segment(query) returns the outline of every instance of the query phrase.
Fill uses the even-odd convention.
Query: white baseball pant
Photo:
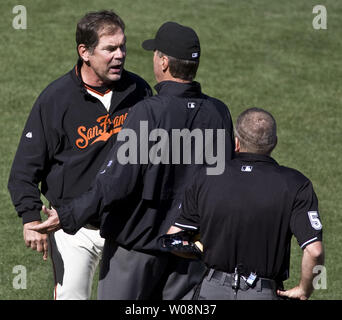
[[[85,300],[90,298],[93,279],[96,269],[101,259],[104,243],[104,239],[100,237],[99,230],[91,229],[83,227],[74,235],[70,235],[61,230],[50,235],[50,245],[49,247],[52,260],[55,283],[54,296],[54,300]]]

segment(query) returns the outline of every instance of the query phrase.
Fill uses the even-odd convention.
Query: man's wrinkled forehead
[[[117,33],[122,32],[124,35],[124,32],[120,26],[113,24],[103,24],[98,28],[97,33],[99,38],[105,35],[114,35]]]
[[[120,27],[116,28],[118,29],[107,30],[103,29],[103,30],[98,36],[98,42],[97,46],[105,44],[111,44],[117,46],[121,46],[126,44],[126,37],[124,33]]]

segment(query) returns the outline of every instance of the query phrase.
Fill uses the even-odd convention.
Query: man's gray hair
[[[270,155],[277,143],[276,122],[273,116],[268,112],[260,108],[250,108],[241,113],[238,117],[236,123],[235,130],[235,134],[240,142],[240,147],[245,151],[253,153],[263,154]]]

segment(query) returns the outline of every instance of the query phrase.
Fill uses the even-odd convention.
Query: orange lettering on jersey
[[[88,145],[88,139],[86,135],[83,133],[86,131],[86,127],[82,126],[80,126],[77,131],[81,138],[77,139],[76,142],[76,146],[81,149],[83,149],[87,147]]]
[[[113,134],[117,134],[121,129],[124,122],[127,117],[128,113],[119,116],[117,116],[113,119],[110,119],[109,114],[100,117],[96,119],[97,125],[87,129],[85,126],[78,126],[77,132],[80,137],[75,142],[76,146],[80,149],[84,149],[90,145],[100,141],[107,141]]]

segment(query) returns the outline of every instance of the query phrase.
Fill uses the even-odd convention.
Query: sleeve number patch
[[[322,228],[322,224],[319,218],[318,213],[317,211],[309,211],[308,214],[309,219],[312,227],[316,230],[321,230]]]

